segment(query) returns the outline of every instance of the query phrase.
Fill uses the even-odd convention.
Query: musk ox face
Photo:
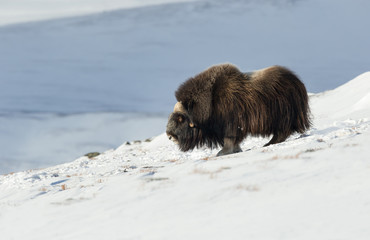
[[[180,149],[184,151],[187,151],[194,147],[190,143],[196,134],[196,130],[186,110],[185,110],[179,101],[175,106],[173,113],[169,117],[167,126],[166,133],[170,140],[174,142],[179,145]]]
[[[169,118],[166,132],[170,140],[171,140],[178,144],[183,138],[183,136],[187,135],[187,133],[191,130],[189,126],[189,120],[187,116],[181,113],[172,113]]]

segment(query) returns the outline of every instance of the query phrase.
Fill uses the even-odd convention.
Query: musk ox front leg
[[[242,151],[240,147],[239,143],[237,143],[235,138],[225,137],[224,140],[224,145],[222,149],[218,152],[217,156],[221,156],[229,154],[237,153]]]

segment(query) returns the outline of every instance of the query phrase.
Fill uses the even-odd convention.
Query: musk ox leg
[[[218,152],[217,156],[221,156],[234,153],[242,152],[240,146],[238,142],[237,144],[235,138],[224,138],[224,145],[222,149]]]
[[[264,147],[268,146],[272,144],[275,144],[280,143],[286,140],[290,135],[290,132],[289,134],[287,133],[277,133],[279,134],[274,134],[272,138],[268,143],[264,145]]]

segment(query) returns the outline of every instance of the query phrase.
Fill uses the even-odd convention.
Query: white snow
[[[316,111],[318,118],[324,118],[324,120],[326,116],[331,116],[337,119],[345,119],[350,114],[359,118],[366,116],[370,101],[370,87],[369,80],[370,76],[369,71],[359,76],[355,79],[339,87],[334,91],[329,91],[318,94],[312,99],[313,103],[315,104],[316,99],[325,105],[332,106],[327,109],[320,108],[322,109]],[[339,96],[341,97],[334,97]]]
[[[370,102],[366,102],[370,84],[370,71],[334,90],[309,96],[315,125],[305,136],[294,135],[285,142],[263,148],[268,139],[249,138],[241,145],[244,152],[222,157],[214,157],[218,150],[199,149],[183,154],[163,133],[149,142],[124,144],[115,150],[110,150],[92,159],[82,157],[72,162],[49,168],[32,170],[0,176],[0,239],[295,239],[349,239],[366,240],[370,234],[370,164],[368,143],[370,139]]]

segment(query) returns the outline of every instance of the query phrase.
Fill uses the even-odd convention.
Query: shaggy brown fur
[[[186,151],[205,145],[212,148],[220,145],[224,147],[217,155],[222,155],[241,151],[239,144],[248,135],[265,137],[273,135],[272,139],[264,146],[282,142],[294,132],[304,133],[310,126],[308,98],[305,86],[293,72],[281,66],[274,66],[251,73],[242,73],[234,66],[230,64],[223,64],[211,67],[183,83],[176,92],[176,97],[183,107],[182,113],[178,111],[171,114],[167,127],[167,134],[177,142],[181,150]]]

